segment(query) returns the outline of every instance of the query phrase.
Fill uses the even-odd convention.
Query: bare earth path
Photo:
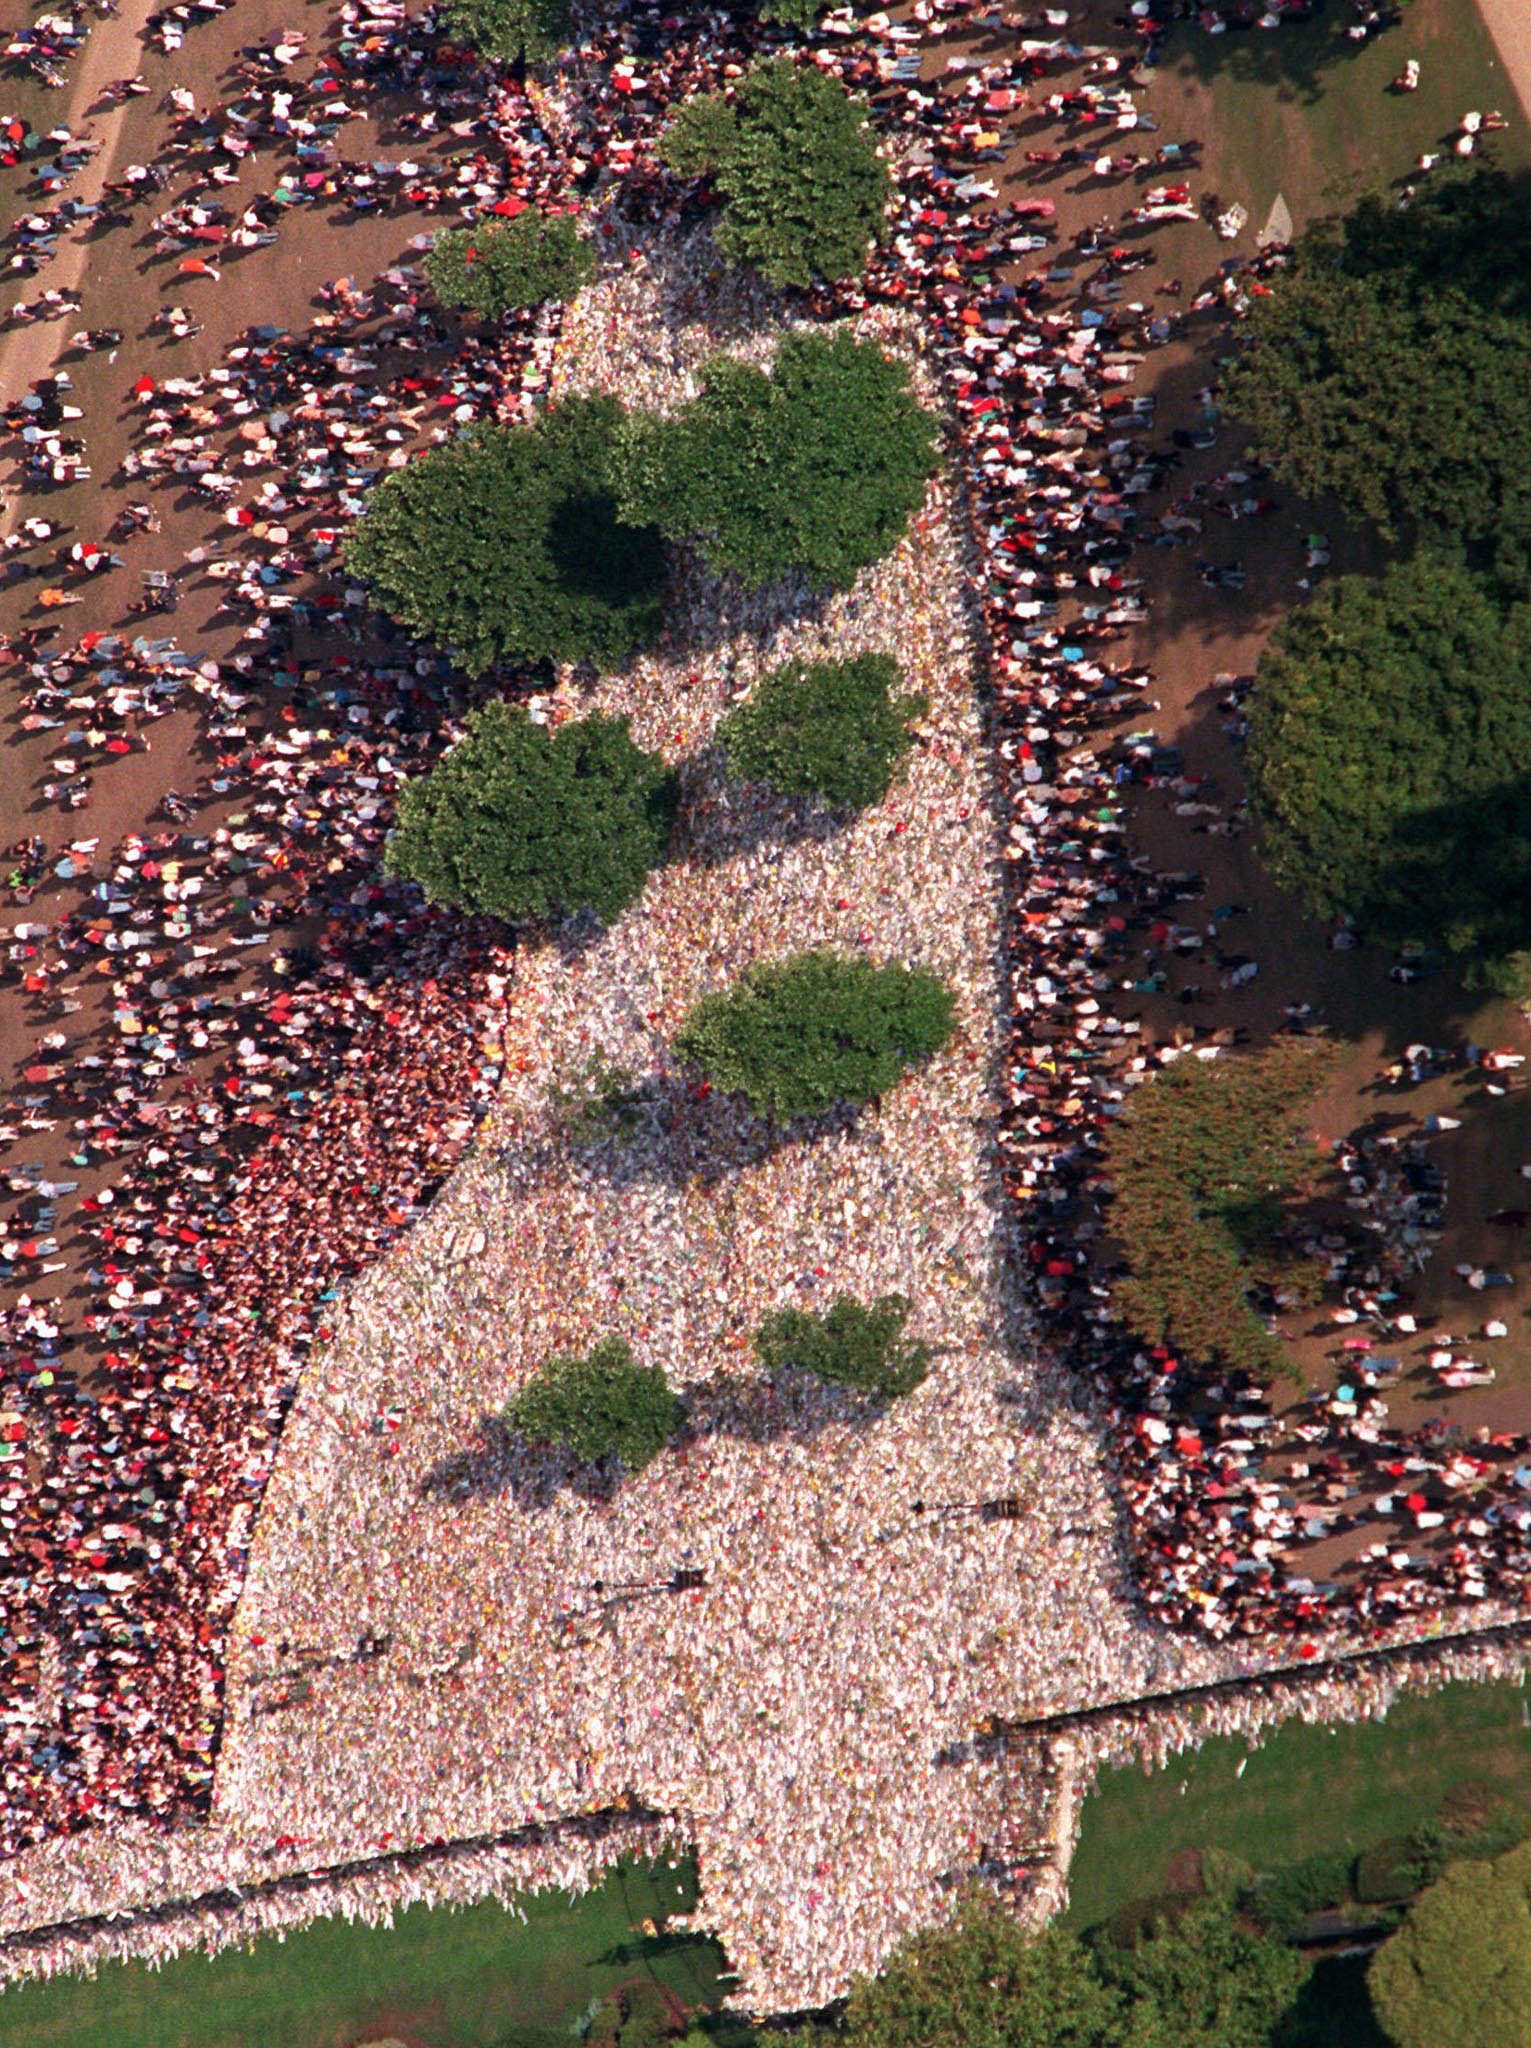
[[[1531,0],[1478,0],[1479,11],[1514,87],[1524,112],[1531,118]]]

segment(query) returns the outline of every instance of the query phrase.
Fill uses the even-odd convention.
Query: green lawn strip
[[[694,1866],[624,1865],[583,1899],[549,1891],[522,1896],[525,1922],[491,1901],[460,1911],[415,1907],[398,1915],[391,1930],[326,1919],[279,1942],[267,1938],[252,1949],[179,1957],[157,1972],[136,1964],[110,1966],[96,1976],[25,1985],[0,1995],[0,2045],[30,2048],[346,2048],[371,2036],[394,2034],[434,2048],[562,2048],[578,2037],[579,2021],[612,1986],[638,1976],[652,1976],[695,2006],[717,2007],[725,1958],[716,1943],[676,1935],[645,1938],[638,1924],[690,1909],[696,1894]]]
[[[1183,28],[1170,40],[1161,77],[1163,102],[1174,108],[1174,84],[1198,81],[1212,95],[1204,178],[1193,182],[1197,193],[1209,182],[1225,205],[1237,200],[1249,207],[1252,228],[1261,226],[1279,190],[1299,227],[1317,214],[1344,209],[1362,190],[1385,189],[1410,173],[1420,152],[1440,149],[1467,109],[1502,111],[1511,125],[1492,139],[1494,160],[1508,170],[1531,163],[1531,133],[1473,0],[1413,0],[1400,27],[1358,47],[1343,36],[1351,11],[1336,5],[1303,26],[1209,37],[1198,29]],[[1411,95],[1394,95],[1386,89],[1410,56],[1421,62],[1420,87]]]
[[[1402,1699],[1383,1722],[1318,1726],[1288,1720],[1253,1754],[1236,1738],[1218,1738],[1145,1777],[1138,1768],[1106,1771],[1083,1808],[1080,1842],[1071,1869],[1070,1925],[1094,1926],[1126,1903],[1151,1896],[1163,1888],[1172,1858],[1182,1849],[1218,1846],[1265,1872],[1324,1851],[1360,1851],[1433,1817],[1446,1791],[1465,1780],[1486,1780],[1531,1806],[1531,1732],[1525,1722],[1527,1695],[1514,1684],[1452,1686],[1437,1694]]]

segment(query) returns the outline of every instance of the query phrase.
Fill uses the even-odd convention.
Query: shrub
[[[570,660],[622,661],[659,630],[663,551],[657,532],[619,520],[611,482],[615,435],[624,413],[615,399],[570,399],[528,428],[481,424],[389,475],[377,487],[345,546],[347,565],[411,631],[446,646],[473,673],[501,661]]]
[[[1343,1903],[1350,1893],[1355,1860],[1346,1852],[1321,1852],[1258,1879],[1248,1893],[1248,1902],[1267,1931],[1288,1940],[1295,1936],[1308,1916]]]
[[[1423,553],[1375,578],[1341,578],[1281,623],[1261,660],[1251,704],[1250,777],[1274,873],[1319,914],[1353,913],[1363,930],[1386,940],[1431,942],[1463,957],[1476,978],[1514,979],[1517,954],[1531,944],[1531,707],[1531,603],[1504,604],[1486,581],[1444,557]]]
[[[732,775],[764,782],[789,795],[816,795],[833,804],[860,807],[882,799],[913,742],[911,724],[927,707],[920,695],[895,695],[903,679],[897,662],[889,655],[865,655],[848,660],[784,664],[763,677],[747,701],[722,720],[717,733]]]
[[[910,1311],[908,1298],[892,1293],[878,1298],[869,1309],[848,1296],[838,1296],[822,1316],[790,1307],[766,1317],[754,1334],[754,1347],[761,1364],[770,1371],[792,1368],[813,1373],[821,1379],[885,1398],[899,1397],[915,1389],[928,1375],[930,1351],[922,1341],[904,1342],[902,1333]]]
[[[573,31],[568,0],[446,0],[444,25],[448,34],[476,49],[483,57],[507,62],[536,61],[552,56],[570,41]]]
[[[758,1115],[784,1120],[823,1113],[842,1102],[865,1103],[889,1090],[911,1066],[932,1056],[946,1043],[953,1026],[954,999],[943,981],[926,971],[817,951],[749,969],[731,991],[703,998],[692,1010],[676,1040],[676,1051],[702,1069],[718,1087],[744,1094]]]
[[[502,1414],[505,1426],[533,1443],[566,1449],[583,1464],[616,1458],[630,1477],[640,1472],[657,1456],[683,1419],[683,1407],[659,1368],[636,1366],[626,1341],[612,1336],[596,1344],[587,1356],[560,1354],[548,1359],[537,1375],[516,1393]]]
[[[1374,1954],[1367,1979],[1378,2018],[1398,2048],[1522,2048],[1531,2037],[1531,1843],[1525,1843],[1492,1862],[1455,1864],[1412,1905],[1402,1927]]]
[[[580,236],[572,215],[528,210],[507,221],[488,216],[469,226],[445,230],[437,235],[422,267],[433,291],[445,306],[466,309],[492,321],[508,310],[532,307],[550,299],[568,299],[585,281],[594,266],[594,251]]]
[[[672,538],[698,537],[713,568],[733,571],[754,587],[797,570],[818,586],[847,587],[861,569],[892,549],[924,495],[925,482],[936,466],[934,421],[910,393],[907,371],[875,345],[847,335],[793,332],[782,337],[771,374],[733,358],[717,358],[703,367],[701,396],[669,418],[634,418],[623,439],[623,514],[632,521],[653,524]]]
[[[731,103],[713,95],[696,97],[681,108],[660,148],[665,160],[682,175],[712,172],[725,203],[717,240],[729,255],[752,265],[777,286],[806,286],[860,275],[872,243],[883,231],[891,179],[878,150],[865,103],[818,69],[783,57],[758,63],[749,71]]]
[[[1355,1869],[1355,1896],[1361,1902],[1367,1904],[1391,1904],[1410,1899],[1439,1873],[1443,1861],[1414,1833],[1386,1838],[1364,1851],[1357,1859]]]
[[[1289,1235],[1289,1205],[1307,1187],[1309,1163],[1299,1149],[1300,1120],[1334,1059],[1331,1048],[1312,1039],[1283,1038],[1261,1053],[1212,1062],[1184,1057],[1137,1089],[1107,1144],[1107,1168],[1114,1190],[1110,1221],[1130,1271],[1117,1294],[1119,1311],[1146,1340],[1171,1344],[1197,1363],[1224,1362],[1265,1381],[1291,1370],[1285,1350],[1251,1302],[1251,1291],[1290,1280],[1296,1256]]]
[[[497,699],[471,714],[463,737],[426,776],[404,785],[385,860],[389,873],[418,882],[432,901],[510,919],[543,918],[589,910],[608,922],[640,893],[649,870],[662,859],[673,824],[678,786],[663,762],[634,745],[625,719],[595,716],[551,730]]]
[[[761,0],[759,12],[761,21],[807,29],[813,27],[831,4],[831,0]]]

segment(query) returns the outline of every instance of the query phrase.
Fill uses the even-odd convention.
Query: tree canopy
[[[1455,1864],[1413,1904],[1402,1927],[1383,1944],[1370,1963],[1368,1981],[1376,2014],[1397,2048],[1522,2048],[1531,2038],[1531,1843],[1525,1843],[1491,1862]]]
[[[487,216],[469,226],[444,230],[437,235],[422,265],[429,284],[443,305],[469,310],[491,321],[508,310],[533,307],[547,300],[569,298],[588,277],[595,261],[593,249],[579,234],[573,215],[528,209],[508,220]]]
[[[684,1408],[658,1367],[638,1367],[625,1340],[613,1336],[596,1344],[587,1355],[559,1354],[549,1359],[534,1377],[517,1392],[502,1413],[505,1426],[531,1442],[566,1449],[582,1464],[617,1458],[629,1477],[638,1474],[658,1455],[683,1419]]]
[[[1444,556],[1423,552],[1374,578],[1341,578],[1280,624],[1261,661],[1251,703],[1250,778],[1274,872],[1321,915],[1352,914],[1364,931],[1387,940],[1433,944],[1466,958],[1477,975],[1516,988],[1531,934],[1531,603],[1506,603],[1490,584]]]
[[[838,1295],[823,1315],[789,1307],[765,1317],[752,1339],[757,1357],[768,1371],[796,1368],[828,1381],[887,1399],[912,1392],[928,1375],[930,1350],[922,1341],[906,1341],[902,1335],[911,1308],[907,1298],[897,1294],[882,1295],[869,1308],[848,1295]]]
[[[754,587],[797,570],[818,586],[847,587],[861,569],[890,551],[923,499],[925,482],[936,467],[936,424],[910,391],[907,371],[876,346],[848,335],[793,332],[782,337],[771,374],[734,358],[717,358],[702,368],[700,396],[669,418],[634,417],[623,435],[623,515],[636,523],[651,523],[673,538],[698,537],[714,569],[735,571]]]
[[[485,57],[506,62],[539,61],[555,54],[572,39],[573,27],[568,0],[445,0],[444,25],[448,34],[472,47]]]
[[[818,950],[750,968],[730,991],[703,998],[691,1011],[675,1041],[677,1053],[700,1068],[719,1088],[744,1094],[757,1114],[783,1120],[822,1113],[843,1102],[862,1104],[890,1090],[909,1068],[938,1052],[951,1034],[955,1000],[944,982],[930,972]]]
[[[1174,1345],[1194,1364],[1227,1363],[1264,1382],[1291,1369],[1285,1350],[1251,1297],[1281,1284],[1310,1292],[1311,1267],[1298,1256],[1289,1228],[1288,1206],[1309,1184],[1315,1159],[1300,1148],[1302,1122],[1334,1056],[1324,1041],[1288,1037],[1259,1052],[1228,1060],[1180,1059],[1137,1088],[1111,1134],[1105,1161],[1113,1190],[1110,1221],[1129,1270],[1117,1293],[1118,1309],[1146,1340]]]
[[[679,110],[660,148],[664,159],[682,175],[712,174],[725,207],[716,239],[729,255],[756,268],[775,285],[800,287],[860,275],[872,243],[883,231],[891,180],[878,148],[865,103],[817,68],[780,57],[753,65],[731,101],[719,95],[696,96]],[[819,11],[797,4],[772,18],[805,22]]]
[[[717,731],[730,772],[740,778],[765,782],[789,795],[817,795],[832,804],[861,807],[885,797],[897,770],[913,744],[911,726],[927,706],[919,695],[899,695],[903,672],[891,655],[868,654],[841,661],[789,662],[764,675],[746,702],[723,718]]]
[[[464,735],[427,774],[404,785],[385,860],[390,873],[420,883],[432,901],[515,920],[564,915],[588,909],[608,921],[639,895],[649,870],[663,858],[677,808],[677,783],[662,761],[635,746],[625,720],[596,715],[551,730],[498,699],[470,714]]]
[[[1243,351],[1227,376],[1227,403],[1250,427],[1257,450],[1284,479],[1306,493],[1332,492],[1348,513],[1377,522],[1385,532],[1455,537],[1506,572],[1525,578],[1531,541],[1531,412],[1523,400],[1531,375],[1531,269],[1508,253],[1526,248],[1528,199],[1522,185],[1482,172],[1419,197],[1403,210],[1365,201],[1342,225],[1326,224],[1300,240],[1292,268],[1249,313]]]
[[[1310,1967],[1297,1951],[1241,1929],[1225,1901],[1199,1900],[1174,1925],[1162,1920],[1130,1949],[1083,1939],[1057,1926],[1035,1935],[995,1900],[975,1894],[948,1927],[923,1931],[902,1945],[881,1977],[855,1983],[845,2013],[846,2048],[1268,2048],[1273,2027],[1291,2006]]]
[[[503,661],[592,659],[606,666],[623,660],[658,634],[664,558],[661,537],[652,528],[620,519],[613,486],[614,442],[624,416],[618,401],[605,397],[569,399],[529,427],[480,424],[379,482],[345,546],[348,566],[411,631],[444,645],[473,673]]]

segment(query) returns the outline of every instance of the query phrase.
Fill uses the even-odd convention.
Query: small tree
[[[761,1364],[772,1372],[795,1367],[825,1380],[884,1398],[894,1398],[912,1392],[928,1375],[930,1351],[926,1343],[902,1339],[911,1304],[902,1294],[881,1295],[869,1308],[844,1295],[838,1296],[822,1316],[791,1307],[766,1316],[754,1335],[754,1347]]]
[[[807,29],[813,27],[830,6],[834,0],[761,0],[759,12],[761,21]]]
[[[530,209],[506,221],[488,216],[470,226],[445,230],[437,235],[423,265],[428,282],[443,305],[469,310],[488,320],[495,320],[508,310],[533,307],[547,300],[570,298],[588,278],[596,259],[590,245],[580,236],[573,216]]]
[[[1531,2038],[1531,1843],[1525,1843],[1491,1862],[1455,1864],[1413,1904],[1403,1926],[1375,1953],[1367,1980],[1377,2016],[1397,2048],[1522,2048]]]
[[[1263,1381],[1291,1371],[1287,1353],[1250,1300],[1256,1289],[1303,1283],[1312,1265],[1301,1263],[1290,1236],[1289,1204],[1307,1189],[1313,1161],[1300,1150],[1301,1121],[1333,1060],[1332,1050],[1319,1040],[1283,1038],[1261,1053],[1212,1062],[1184,1057],[1138,1088],[1110,1138],[1105,1163],[1114,1189],[1110,1225],[1123,1250],[1129,1276],[1118,1288],[1118,1306],[1130,1325],[1151,1342],[1167,1342],[1185,1351],[1192,1363],[1227,1363]]]
[[[636,1366],[626,1341],[612,1336],[596,1344],[587,1356],[560,1354],[548,1359],[536,1376],[518,1391],[502,1413],[505,1426],[535,1444],[564,1448],[583,1464],[616,1458],[630,1477],[639,1473],[658,1455],[683,1419],[683,1407],[659,1368]]]
[[[872,242],[882,233],[891,181],[863,103],[818,69],[783,57],[754,65],[731,102],[704,95],[683,105],[661,147],[662,156],[682,175],[712,172],[726,205],[717,240],[727,252],[781,286],[801,286],[860,275]],[[790,18],[802,20],[800,3]]]
[[[913,1066],[938,1052],[952,1033],[955,1004],[947,985],[928,971],[817,951],[749,969],[731,991],[703,998],[690,1013],[675,1042],[677,1052],[700,1067],[718,1087],[744,1094],[757,1114],[783,1120],[824,1113],[840,1102],[865,1103],[885,1093]]]
[[[1424,552],[1374,578],[1342,577],[1281,623],[1260,662],[1252,709],[1249,773],[1271,863],[1278,877],[1323,916],[1350,912],[1372,936],[1436,944],[1463,957],[1473,977],[1514,984],[1531,933],[1531,604],[1505,604],[1491,586],[1449,558]]]
[[[610,398],[569,399],[529,427],[479,425],[389,475],[377,486],[346,544],[346,564],[411,631],[444,644],[474,673],[503,661],[554,659],[619,663],[658,634],[664,558],[660,537],[652,528],[622,523],[613,498],[614,441],[624,410]]]
[[[730,772],[740,778],[767,782],[789,795],[816,795],[833,804],[860,807],[885,797],[897,770],[913,744],[911,725],[927,708],[924,697],[896,694],[903,679],[898,663],[889,655],[865,655],[844,661],[790,662],[770,672],[759,682],[747,702],[722,720],[717,731]]]
[[[419,883],[432,901],[515,920],[565,915],[588,909],[607,922],[639,895],[649,871],[664,855],[676,812],[677,783],[662,761],[633,744],[626,720],[597,715],[551,730],[496,699],[471,714],[463,737],[426,776],[404,785],[386,858],[388,872]]]
[[[540,61],[554,55],[571,40],[573,29],[568,0],[446,0],[444,21],[448,35],[467,44],[489,59],[507,62]]]
[[[622,439],[623,516],[677,538],[698,537],[714,569],[735,571],[754,587],[796,570],[820,586],[847,587],[861,569],[890,551],[923,499],[926,480],[936,467],[935,422],[911,394],[907,371],[873,344],[848,335],[793,332],[781,340],[771,374],[732,358],[716,358],[702,369],[702,395],[670,418],[634,418]]]

